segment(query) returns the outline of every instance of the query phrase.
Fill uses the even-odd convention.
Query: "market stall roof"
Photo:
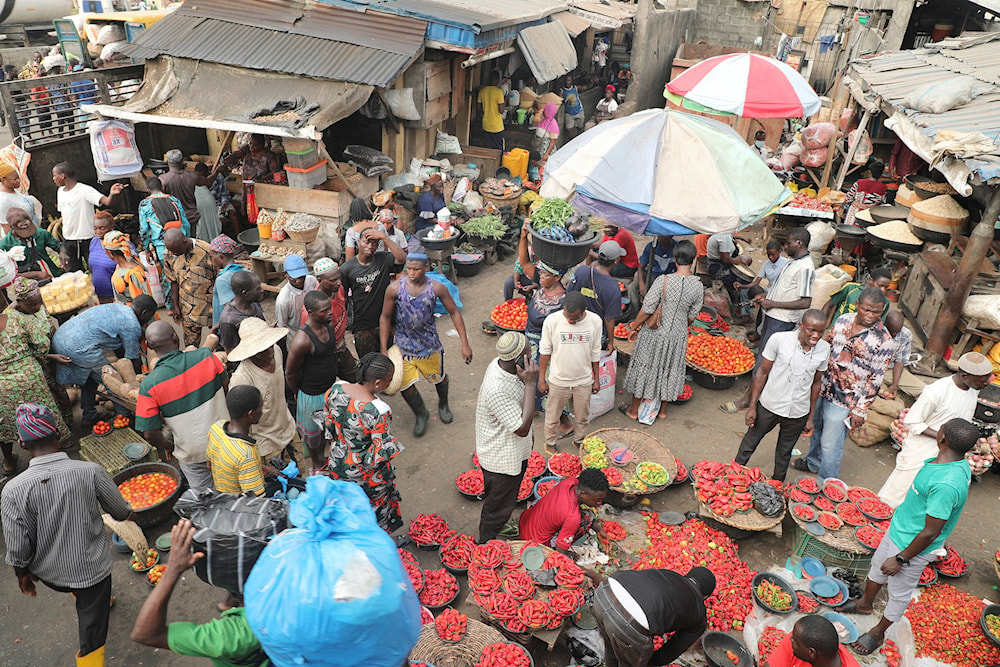
[[[553,15],[552,18],[562,23],[571,37],[575,37],[584,32],[591,27],[591,23],[582,17],[575,14],[569,11],[563,11]]]
[[[402,16],[419,18],[427,22],[426,39],[430,47],[471,52],[514,40],[521,28],[546,22],[548,17],[567,8],[567,4],[562,0],[319,0],[332,5],[352,7],[356,10],[367,12],[373,10]]]
[[[517,42],[525,61],[539,83],[545,83],[576,69],[578,61],[575,47],[564,25],[558,19],[545,24],[525,28],[518,33]]]
[[[597,1],[593,0],[570,0],[570,12],[586,19],[595,28],[599,30],[614,30],[633,21],[637,11],[637,4],[608,0]]]
[[[970,192],[969,184],[1000,183],[1000,95],[1000,33],[967,33],[960,37],[948,39],[921,49],[882,53],[852,62],[852,78],[861,85],[851,87],[852,93],[861,103],[870,107],[874,101],[890,116],[885,125],[895,131],[908,147],[943,173],[954,187],[965,194]],[[922,113],[906,105],[907,97],[932,85],[954,81],[962,75],[973,77],[976,95],[970,102],[941,113]]]
[[[367,101],[373,90],[372,86],[251,70],[201,61],[164,56],[147,61],[142,86],[124,106],[84,105],[82,110],[103,116],[139,122],[235,131],[290,137],[316,138],[316,133],[353,113]],[[274,106],[291,101],[298,104],[295,110],[281,111]]]
[[[306,0],[214,0],[205,3],[188,0],[180,8],[141,33],[122,50],[128,57],[149,59],[164,55],[232,65],[249,69],[279,72],[382,87],[388,87],[423,49],[427,21],[373,11],[363,13]]]

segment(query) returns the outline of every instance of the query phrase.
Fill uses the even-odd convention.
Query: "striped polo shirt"
[[[259,496],[264,494],[264,481],[260,456],[254,439],[247,436],[229,433],[225,428],[228,422],[219,420],[211,426],[208,436],[207,458],[210,464],[215,489],[221,493],[239,494],[249,492]]]
[[[141,383],[136,408],[136,429],[142,431],[158,430],[167,425],[173,433],[174,455],[183,464],[205,463],[209,429],[217,421],[225,417],[227,413],[223,388],[226,377],[225,365],[207,348],[200,348],[189,352],[175,351],[166,354],[158,360],[155,367]]]

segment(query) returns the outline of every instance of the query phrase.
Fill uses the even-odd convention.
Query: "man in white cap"
[[[578,291],[587,299],[587,310],[601,317],[604,323],[603,339],[605,348],[610,351],[613,341],[612,335],[616,320],[622,316],[621,290],[616,279],[611,276],[611,270],[626,253],[616,241],[610,240],[601,243],[598,249],[596,266],[580,266],[575,270],[573,278],[567,287],[567,292]]]
[[[517,332],[507,332],[500,336],[496,344],[497,356],[488,366],[479,392],[476,415],[476,450],[484,478],[484,494],[479,531],[479,543],[484,543],[497,537],[516,505],[519,488],[527,467],[528,458],[533,448],[532,423],[535,412],[535,387],[539,374],[537,365],[531,359],[530,347],[524,334]]]
[[[979,391],[987,386],[992,380],[993,367],[991,362],[980,353],[970,352],[961,356],[958,363],[959,371],[952,375],[938,380],[927,386],[907,413],[903,421],[908,433],[897,456],[894,469],[878,493],[879,497],[894,508],[901,504],[918,472],[936,454],[938,432],[945,423],[954,418],[971,420],[975,412]]]
[[[257,388],[263,399],[263,411],[259,421],[254,427],[254,435],[260,456],[266,461],[290,447],[296,432],[295,423],[285,399],[285,386],[283,356],[281,350],[276,343],[285,338],[289,331],[285,328],[269,327],[264,321],[257,318],[247,318],[239,324],[240,343],[229,352],[229,362],[240,362],[231,378],[230,386],[250,385]]]

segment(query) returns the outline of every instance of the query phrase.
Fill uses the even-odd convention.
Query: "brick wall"
[[[693,42],[705,41],[714,45],[751,48],[756,38],[763,35],[765,46],[769,48],[773,32],[771,24],[765,19],[770,2],[749,2],[745,0],[698,0]]]

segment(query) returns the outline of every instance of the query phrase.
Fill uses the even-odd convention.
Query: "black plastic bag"
[[[199,493],[189,490],[180,497],[174,509],[179,516],[190,520],[196,529],[193,541],[193,550],[205,552],[205,557],[195,562],[196,575],[208,584],[225,589],[236,594],[242,594],[244,585],[252,567],[270,539],[288,527],[288,502],[278,499],[203,491]]]
[[[785,510],[785,501],[780,492],[773,486],[766,482],[755,482],[750,485],[750,491],[753,497],[754,508],[763,515],[767,517],[777,517]]]

